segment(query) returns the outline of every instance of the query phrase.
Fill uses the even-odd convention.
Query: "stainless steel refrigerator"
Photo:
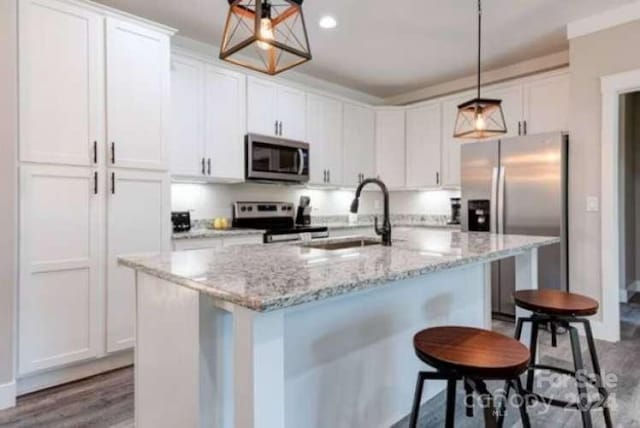
[[[548,133],[462,145],[462,209],[461,218],[463,230],[472,230],[506,234],[519,234],[561,237],[561,244],[539,248],[539,288],[568,290],[567,197],[568,135],[561,133]],[[512,316],[516,315],[512,296],[515,289],[515,259],[510,259],[492,263],[492,309],[494,314]]]

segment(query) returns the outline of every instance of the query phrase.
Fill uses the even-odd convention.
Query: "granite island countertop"
[[[300,243],[237,246],[225,248],[126,256],[118,258],[120,264],[209,295],[213,297],[261,312],[272,311],[371,288],[386,286],[395,281],[472,264],[505,258],[537,247],[560,243],[560,238],[461,232],[444,229],[406,228],[394,234],[392,248],[377,245],[334,251],[316,249]],[[332,238],[331,242],[353,238]]]

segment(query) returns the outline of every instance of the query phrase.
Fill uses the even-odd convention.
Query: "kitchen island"
[[[430,326],[451,324],[490,328],[491,314],[490,263],[497,259],[516,256],[516,289],[537,288],[537,247],[559,243],[560,239],[410,228],[394,229],[393,246],[365,245],[349,248],[356,241],[353,237],[297,244],[251,245],[226,248],[123,257],[118,262],[136,270],[137,307],[136,388],[136,427],[234,427],[238,428],[357,427],[390,427],[409,412],[416,372],[424,368],[413,354],[412,337],[416,331]],[[427,383],[424,398],[428,399],[443,389],[441,384]]]

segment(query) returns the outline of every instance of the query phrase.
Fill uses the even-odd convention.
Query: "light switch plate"
[[[594,196],[590,196],[586,198],[586,211],[589,212],[598,212],[599,210],[599,198]]]

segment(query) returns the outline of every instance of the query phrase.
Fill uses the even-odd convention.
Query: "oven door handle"
[[[304,150],[300,148],[298,150],[299,160],[299,164],[298,175],[303,175],[304,169]]]

